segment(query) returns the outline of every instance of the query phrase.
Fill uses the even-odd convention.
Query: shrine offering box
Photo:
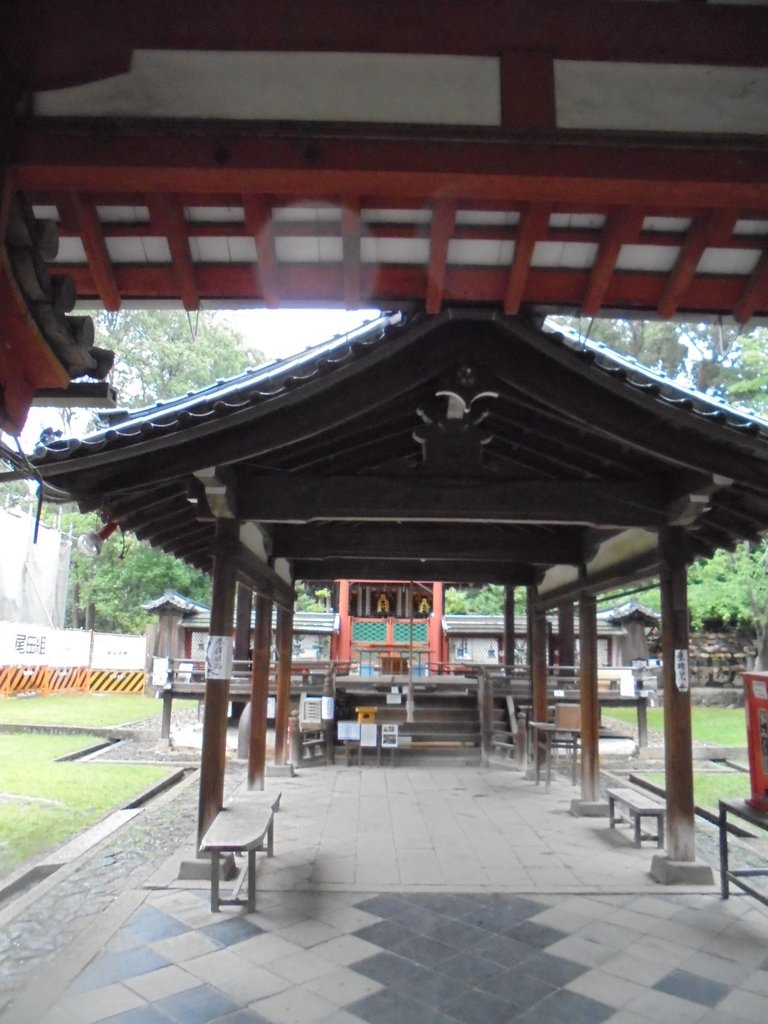
[[[751,789],[751,796],[747,803],[756,809],[768,812],[768,673],[743,673],[745,692],[745,706],[747,722],[747,734]]]

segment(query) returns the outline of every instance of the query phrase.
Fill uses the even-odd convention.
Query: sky
[[[354,329],[362,323],[378,315],[378,310],[371,309],[348,311],[333,309],[286,309],[274,310],[260,309],[230,311],[218,314],[242,334],[246,341],[262,351],[269,360],[283,358],[340,334]]]

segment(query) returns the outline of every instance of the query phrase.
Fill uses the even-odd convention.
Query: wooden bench
[[[267,856],[271,858],[274,852],[274,815],[279,808],[281,793],[276,796],[259,791],[250,791],[239,796],[219,812],[202,839],[200,850],[211,854],[211,910],[216,913],[222,905],[246,905],[251,913],[255,911],[256,888],[256,852],[266,850]],[[234,883],[229,897],[222,897],[220,893],[220,856],[225,853],[246,854],[246,861]],[[240,897],[240,891],[247,880],[247,898]]]
[[[666,810],[665,806],[643,793],[629,788],[607,788],[607,793],[609,808],[609,828],[614,828],[617,822],[628,821],[634,827],[634,845],[639,848],[643,839],[655,840],[660,849],[664,844],[664,823]],[[641,820],[647,817],[656,818],[656,834],[644,833],[641,828]],[[627,816],[616,813],[616,804],[620,804],[627,811]]]

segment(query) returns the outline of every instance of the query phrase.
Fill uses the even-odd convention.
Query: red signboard
[[[751,782],[751,797],[747,802],[757,810],[768,811],[768,673],[745,673],[743,677],[745,689],[745,705],[747,720],[748,751]]]

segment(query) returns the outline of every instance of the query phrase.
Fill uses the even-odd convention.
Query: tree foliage
[[[716,323],[594,319],[590,321],[567,317],[552,317],[553,322],[573,333],[603,343],[618,353],[632,357],[645,367],[674,379],[686,378],[700,391],[722,397],[736,397],[731,385],[739,378],[739,368],[746,368],[746,354],[754,345],[766,347],[765,330],[761,328],[742,334],[738,327]]]
[[[484,586],[459,589],[454,587],[447,587],[444,594],[444,609],[446,614],[473,614],[496,615],[503,614],[505,603],[505,589],[502,585],[490,584]]]
[[[88,558],[73,547],[71,563],[67,613],[67,625],[76,628],[93,628],[99,631],[123,633],[142,633],[152,617],[143,610],[142,605],[160,596],[168,589],[175,590],[201,603],[210,603],[210,580],[208,576],[185,563],[139,540],[133,534],[117,532],[105,543],[98,558]],[[61,517],[61,529],[71,533],[74,541],[82,533],[98,529],[103,525],[97,516],[68,512]]]
[[[136,408],[202,388],[220,379],[226,379],[264,361],[263,355],[255,350],[246,348],[239,334],[210,314],[193,315],[181,312],[130,310],[117,313],[102,312],[96,318],[96,327],[100,345],[115,350],[115,364],[110,378],[122,404]]]

